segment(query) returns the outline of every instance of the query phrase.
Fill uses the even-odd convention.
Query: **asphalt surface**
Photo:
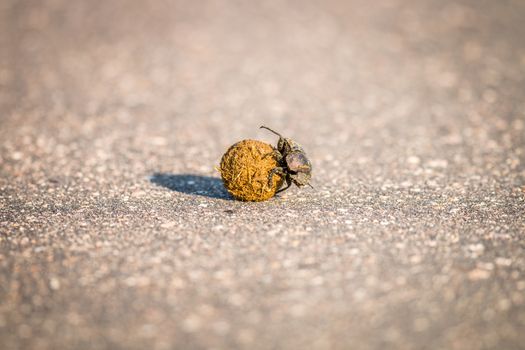
[[[265,1],[5,1],[0,2],[0,344],[3,349],[525,349],[525,2],[521,1]],[[258,126],[267,125],[303,144],[314,166],[313,189],[294,188],[264,203],[244,203],[229,199],[214,168],[229,145],[245,138],[278,141]]]

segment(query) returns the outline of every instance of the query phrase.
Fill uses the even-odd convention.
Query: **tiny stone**
[[[468,278],[473,281],[488,279],[492,273],[489,271],[477,268],[473,270],[471,270],[468,274]]]
[[[499,257],[495,259],[495,261],[496,265],[500,266],[504,266],[506,267],[511,265],[512,264],[512,260],[507,258]]]
[[[177,223],[174,221],[168,221],[170,222],[166,222],[162,224],[161,223],[161,228],[165,228],[167,229],[175,227]]]
[[[187,332],[191,333],[196,331],[200,329],[202,324],[201,320],[198,316],[194,315],[189,315],[183,322],[183,329]]]
[[[415,156],[411,156],[407,158],[407,163],[415,165],[420,164],[421,161],[419,157]]]

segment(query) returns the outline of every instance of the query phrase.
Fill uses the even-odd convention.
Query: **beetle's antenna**
[[[309,183],[306,184],[312,189],[316,189]]]
[[[280,134],[273,130],[265,126],[260,126],[260,128],[266,129],[273,133],[282,138],[282,136]]]

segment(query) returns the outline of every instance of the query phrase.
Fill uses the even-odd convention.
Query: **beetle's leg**
[[[287,185],[286,187],[281,189],[276,192],[276,194],[277,194],[286,190],[292,185],[292,181],[290,177],[288,176],[286,176],[286,181]]]
[[[268,185],[271,189],[273,182],[273,175],[276,174],[283,176],[287,175],[282,167],[274,167],[270,172],[268,178]]]

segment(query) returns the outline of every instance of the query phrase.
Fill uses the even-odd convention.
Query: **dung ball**
[[[222,157],[220,167],[221,176],[225,187],[234,198],[244,201],[262,201],[267,200],[274,196],[278,189],[282,186],[284,179],[281,175],[277,174],[273,175],[271,184],[268,183],[269,175],[272,169],[279,165],[272,154],[273,148],[269,144],[255,140],[243,140],[232,145]]]

